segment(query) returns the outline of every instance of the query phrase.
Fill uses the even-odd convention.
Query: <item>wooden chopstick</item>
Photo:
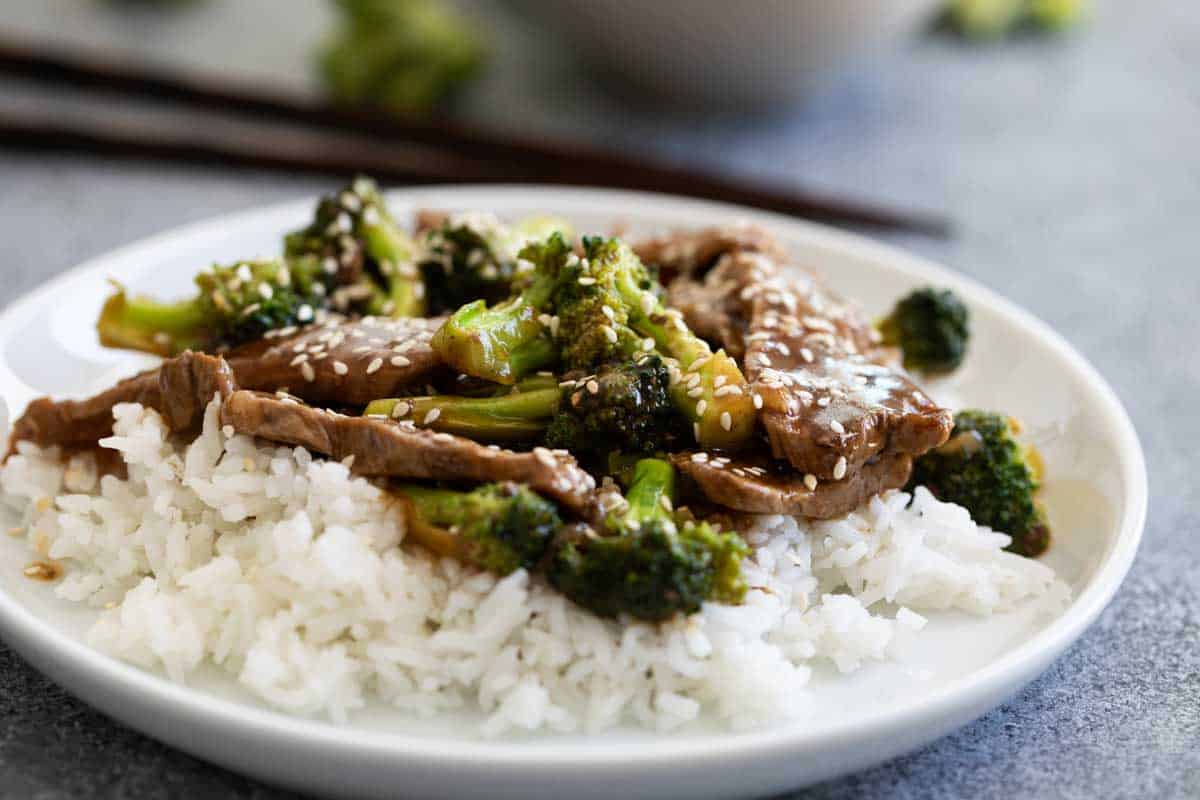
[[[385,181],[439,183],[461,181],[487,183],[519,181],[523,174],[493,163],[461,158],[427,146],[409,143],[389,143],[382,145],[365,138],[320,131],[288,129],[280,133],[270,130],[231,132],[215,126],[201,131],[194,125],[147,123],[136,116],[90,113],[86,122],[43,114],[16,113],[0,110],[0,145],[32,151],[69,151],[126,159],[190,163],[222,167],[232,166],[343,177],[366,173]]]
[[[750,184],[708,173],[671,167],[578,144],[499,134],[452,121],[401,117],[371,109],[331,105],[292,94],[265,90],[214,77],[156,70],[114,55],[73,49],[70,53],[0,38],[0,72],[52,85],[177,103],[224,114],[243,114],[270,120],[284,120],[357,135],[369,134],[392,144],[405,142],[449,152],[472,163],[475,169],[459,174],[427,168],[409,176],[372,166],[380,178],[442,182],[490,180],[477,172],[518,180],[602,186],[672,193],[751,206],[825,222],[947,237],[951,230],[949,221],[928,212],[895,210],[805,191]],[[366,152],[343,156],[329,153],[283,156],[267,153],[256,154],[253,146],[224,141],[219,157],[228,163],[326,173],[338,162],[357,163],[373,161]],[[59,123],[47,127],[60,148],[85,150],[90,146],[118,156],[141,133],[127,130],[115,138],[112,131],[88,131]],[[156,141],[153,155],[163,159],[210,160],[201,147]],[[38,131],[24,119],[3,135],[11,143],[34,138]]]

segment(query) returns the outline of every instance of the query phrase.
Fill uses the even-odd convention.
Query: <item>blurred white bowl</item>
[[[716,109],[762,110],[794,103],[820,85],[827,83],[847,62],[897,42],[929,19],[942,0],[524,0],[522,4],[558,27],[597,68],[674,104]]]

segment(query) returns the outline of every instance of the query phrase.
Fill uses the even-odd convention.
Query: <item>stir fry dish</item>
[[[1036,498],[1041,468],[1035,452],[1017,439],[1019,426],[1000,411],[950,411],[917,384],[917,376],[945,376],[961,366],[971,345],[968,308],[953,291],[919,287],[876,323],[788,255],[768,233],[752,226],[727,226],[624,241],[598,232],[582,232],[551,216],[505,224],[485,213],[420,212],[412,229],[402,226],[370,179],[361,178],[320,201],[310,222],[283,237],[280,257],[207,266],[196,273],[192,296],[173,300],[117,288],[104,304],[97,325],[101,343],[162,356],[161,364],[86,400],[35,400],[15,424],[11,441],[82,451],[113,433],[113,407],[132,402],[156,411],[171,434],[195,435],[215,397],[222,429],[342,462],[386,491],[404,514],[404,544],[501,576],[523,568],[577,605],[598,615],[656,622],[696,612],[708,601],[736,605],[747,593],[745,533],[756,514],[777,514],[825,520],[844,516],[879,494],[919,486],[968,510],[976,522],[1012,536],[1011,550],[1033,557],[1049,546],[1049,526]]]

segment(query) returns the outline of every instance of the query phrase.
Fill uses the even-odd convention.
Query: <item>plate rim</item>
[[[953,286],[970,300],[1031,331],[1073,369],[1104,411],[1103,428],[1111,432],[1119,453],[1125,487],[1124,511],[1112,549],[1098,566],[1094,577],[1063,613],[1034,635],[990,664],[953,680],[916,700],[894,702],[870,718],[825,724],[812,730],[795,723],[748,731],[734,731],[626,742],[560,742],[551,737],[517,741],[426,738],[407,733],[368,730],[225,699],[118,660],[45,623],[0,588],[0,635],[44,672],[61,672],[42,667],[42,653],[70,660],[70,668],[120,692],[136,693],[142,702],[175,709],[175,715],[209,727],[234,728],[250,734],[315,745],[359,759],[382,758],[420,763],[423,768],[480,770],[538,765],[543,768],[645,767],[681,758],[733,760],[805,753],[866,737],[898,735],[917,719],[951,718],[972,702],[1013,691],[1040,673],[1089,627],[1109,603],[1132,565],[1144,531],[1148,502],[1148,479],[1143,451],[1134,426],[1118,396],[1096,368],[1047,323],[976,280],[926,258],[860,235],[770,212],[659,193],[536,184],[467,185],[406,187],[387,191],[390,200],[414,203],[429,195],[455,205],[481,205],[467,198],[542,195],[548,206],[557,197],[569,204],[636,209],[647,216],[727,215],[731,219],[750,219],[830,249],[884,265],[913,277]],[[233,226],[253,227],[312,206],[310,197],[233,211],[162,231],[87,260],[17,298],[0,312],[0,339],[60,287],[112,264],[147,258],[156,250],[190,239],[205,239]],[[23,384],[0,363],[0,387]]]

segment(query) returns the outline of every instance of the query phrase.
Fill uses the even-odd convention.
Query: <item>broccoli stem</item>
[[[659,352],[673,360],[681,379],[672,382],[670,394],[673,403],[692,424],[694,438],[703,447],[735,451],[745,446],[753,436],[757,417],[750,388],[737,363],[722,350],[713,353],[708,344],[691,332],[678,318],[667,314],[660,304],[656,313],[631,316],[631,325],[641,333],[653,339]]]
[[[659,459],[640,459],[635,463],[632,481],[624,497],[630,506],[621,522],[632,521],[638,525],[655,519],[670,520],[671,515],[668,509],[673,508],[675,497],[675,470],[669,462]]]
[[[561,391],[556,385],[550,388],[514,392],[496,397],[477,398],[443,395],[375,400],[368,405],[364,414],[370,416],[385,416],[397,419],[409,419],[421,426],[478,440],[496,442],[515,442],[536,440],[542,436],[559,406]]]
[[[488,309],[483,301],[475,301],[462,307],[452,315],[433,337],[431,345],[446,362],[463,373],[495,382],[511,385],[527,375],[552,364],[557,360],[557,349],[546,328],[538,319],[538,306],[528,302],[524,294]]]
[[[187,349],[201,347],[208,337],[207,316],[203,307],[194,299],[171,303],[165,303],[144,297],[128,297],[121,288],[104,303],[97,325],[100,342],[103,346],[138,350],[164,356],[175,355]]]

